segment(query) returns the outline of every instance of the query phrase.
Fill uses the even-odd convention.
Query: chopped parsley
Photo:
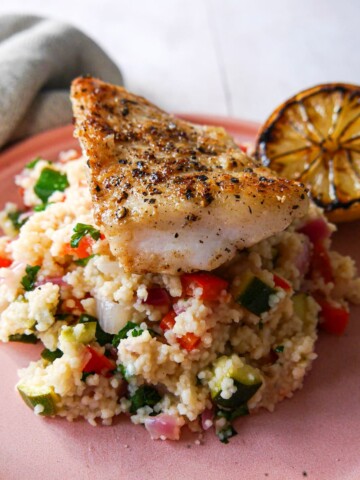
[[[284,347],[283,345],[279,345],[275,347],[274,351],[277,353],[282,353],[284,351]]]
[[[72,236],[71,238],[70,245],[72,248],[77,248],[79,245],[80,241],[84,236],[89,235],[95,240],[98,240],[100,237],[100,231],[98,230],[94,227],[90,225],[79,223],[77,223],[73,230],[75,232]]]
[[[110,334],[104,331],[101,327],[97,319],[97,318],[87,314],[82,314],[79,319],[79,323],[96,322],[96,330],[95,334],[97,342],[102,346],[112,343],[114,336],[113,334]]]
[[[29,218],[25,218],[21,220],[20,219],[21,215],[25,212],[19,210],[17,211],[13,211],[8,213],[7,216],[8,218],[11,222],[13,226],[16,230],[20,230],[21,227],[25,224],[28,219]]]
[[[135,414],[139,408],[146,406],[154,407],[161,399],[161,397],[157,390],[151,386],[143,385],[136,390],[134,394],[130,398],[131,405],[130,408],[130,413]]]
[[[75,264],[79,266],[86,266],[90,260],[91,259],[96,256],[93,254],[87,257],[78,259],[74,261]]]
[[[216,416],[221,418],[222,417],[229,421],[230,422],[234,421],[235,419],[241,416],[245,416],[249,414],[249,410],[247,404],[245,403],[232,410],[226,410],[218,409],[216,413]]]
[[[43,211],[48,207],[48,206],[53,204],[53,202],[48,202],[50,203],[42,203],[44,204],[34,206],[34,211],[38,212]]]
[[[59,349],[57,349],[54,351],[48,350],[50,349],[45,348],[41,353],[41,357],[46,360],[52,363],[55,359],[60,358],[63,356],[63,352]]]
[[[236,430],[230,425],[229,425],[224,428],[215,433],[216,434],[221,442],[225,444],[227,444],[229,443],[229,439],[233,437],[238,434],[237,433]]]
[[[34,289],[35,284],[37,275],[39,270],[40,270],[40,266],[33,266],[27,265],[25,271],[26,271],[26,275],[22,278],[21,283],[21,284],[24,288],[26,291],[30,291]]]
[[[35,334],[13,334],[13,335],[9,335],[8,340],[12,342],[18,342],[32,344],[36,344],[38,340]]]
[[[123,365],[122,364],[118,364],[116,370],[117,371],[121,374],[124,379],[126,379],[127,378],[127,374],[126,367]]]
[[[133,322],[129,321],[128,321],[126,325],[116,334],[115,334],[113,339],[112,342],[113,346],[117,347],[122,339],[128,338],[127,337],[128,332],[136,328],[139,328],[138,325]],[[132,336],[137,336],[140,334],[136,334]]]
[[[81,377],[81,381],[85,382],[86,380],[89,375],[93,375],[93,373],[91,372],[83,372]]]
[[[37,157],[35,158],[27,164],[26,164],[25,168],[30,169],[34,169],[34,168],[36,165],[41,159],[41,157]]]
[[[128,321],[126,325],[116,334],[115,335],[112,342],[113,346],[117,347],[122,339],[124,339],[128,337],[128,336],[137,337],[141,335],[145,330],[140,327],[139,325],[134,323],[135,322]],[[148,328],[147,330],[152,337],[158,336],[160,334],[156,333],[153,329]],[[131,335],[128,335],[128,332],[131,332]]]
[[[138,326],[133,329],[132,328],[131,335],[133,337],[137,337],[141,335],[144,331],[143,329],[142,329]]]
[[[44,168],[41,173],[34,187],[34,191],[44,204],[46,204],[49,198],[55,191],[59,191],[63,192],[69,185],[68,180],[66,174],[57,171],[50,168]]]

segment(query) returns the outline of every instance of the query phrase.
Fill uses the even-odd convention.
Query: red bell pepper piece
[[[174,328],[175,322],[176,313],[172,310],[166,314],[163,318],[160,323],[160,328],[164,331]]]
[[[196,348],[197,346],[200,342],[200,338],[193,333],[192,332],[188,332],[177,340],[181,347],[185,349],[189,352]]]
[[[90,254],[91,256],[91,248],[94,242],[92,238],[90,236],[86,235],[87,236],[82,237],[79,243],[78,247],[74,248],[70,246],[70,243],[65,245],[63,254],[66,255],[71,255],[76,256],[80,259],[87,258]]]
[[[340,307],[336,307],[332,305],[324,299],[316,297],[316,301],[321,307],[320,315],[323,321],[319,325],[322,329],[331,334],[340,335],[344,333],[349,322],[349,312],[344,308]]]
[[[110,371],[115,369],[116,365],[115,362],[104,355],[100,353],[88,345],[86,348],[91,355],[91,357],[84,367],[82,372],[91,373],[95,373],[99,374],[104,373],[104,374]]]
[[[0,257],[0,268],[4,268],[8,267],[12,264],[12,260],[6,258]]]
[[[159,287],[153,287],[148,289],[148,297],[143,303],[154,306],[167,306],[171,305],[171,299],[169,294],[166,289]]]
[[[286,280],[279,276],[275,274],[274,273],[273,278],[276,287],[277,287],[281,288],[286,291],[290,291],[291,290],[291,286]]]
[[[200,338],[191,332],[189,332],[182,336],[183,337],[178,337],[177,340],[181,347],[185,349],[189,352],[196,348],[200,341]],[[164,331],[174,328],[176,314],[172,309],[169,313],[164,316],[160,323],[160,328]]]
[[[247,153],[248,147],[246,145],[239,143],[238,145],[242,152]]]
[[[198,288],[202,288],[202,293],[200,296],[201,299],[209,301],[216,301],[219,297],[222,291],[227,289],[228,285],[228,282],[217,276],[203,272],[199,272],[201,273],[187,274],[182,275],[181,280],[183,292],[186,296],[193,296],[194,289]]]

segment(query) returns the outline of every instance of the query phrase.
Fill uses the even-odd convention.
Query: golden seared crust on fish
[[[130,93],[124,88],[108,84],[93,78],[79,78],[73,81],[71,95],[75,119],[75,134],[79,139],[88,160],[90,185],[96,219],[103,227],[113,253],[118,257],[126,270],[138,273],[150,272],[175,273],[183,271],[212,270],[231,258],[237,249],[247,247],[286,228],[294,218],[304,215],[308,207],[308,199],[304,187],[296,182],[276,178],[271,171],[257,164],[242,152],[223,128],[194,125],[166,113],[143,98]]]

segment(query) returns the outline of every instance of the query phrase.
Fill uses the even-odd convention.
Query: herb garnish
[[[77,248],[79,245],[80,241],[84,236],[89,235],[95,240],[98,240],[100,237],[100,231],[98,230],[94,227],[90,225],[79,223],[77,223],[75,227],[73,229],[74,233],[71,238],[70,245],[73,248]]]
[[[95,254],[93,254],[87,257],[78,259],[74,261],[75,264],[79,266],[83,266],[85,267],[92,258],[95,257]]]
[[[50,168],[44,168],[41,173],[34,187],[34,191],[44,204],[48,201],[49,197],[56,191],[60,191],[63,192],[69,185],[68,180],[66,174],[57,171]]]
[[[121,374],[124,379],[128,378],[127,377],[127,373],[126,368],[124,365],[120,364],[118,364],[116,368],[116,372],[117,371]]]
[[[30,169],[34,169],[34,168],[36,165],[41,159],[42,158],[38,156],[38,157],[35,158],[27,164],[26,163],[25,168]]]
[[[113,346],[117,347],[122,339],[128,338],[127,337],[128,332],[136,328],[139,329],[139,326],[133,322],[129,321],[128,321],[126,325],[116,334],[115,335],[112,341]],[[140,333],[137,332],[134,336],[139,336],[142,332]]]
[[[30,291],[34,288],[38,271],[40,270],[40,266],[33,266],[27,265],[25,271],[26,271],[26,275],[22,278],[21,283],[21,284],[24,288],[26,291]]]
[[[7,216],[12,223],[13,227],[17,230],[21,230],[19,229],[25,224],[28,219],[29,218],[25,218],[22,220],[20,220],[20,216],[25,212],[19,210],[17,211],[13,211],[8,213]]]
[[[216,413],[216,416],[222,418],[222,417],[229,421],[230,422],[234,421],[235,419],[241,416],[245,416],[249,414],[249,410],[247,405],[246,403],[239,406],[233,410],[226,410],[218,409]]]
[[[93,374],[92,372],[83,372],[81,377],[81,381],[85,382],[87,377],[90,375],[94,375]]]
[[[44,204],[34,206],[34,211],[38,212],[43,211],[50,205],[51,205],[55,202],[51,202],[47,203],[42,203]]]
[[[235,429],[230,425],[229,425],[224,428],[215,433],[216,434],[221,442],[225,444],[227,444],[229,443],[229,439],[236,435],[237,435],[237,433]]]
[[[143,385],[136,390],[134,394],[130,398],[131,405],[130,408],[130,413],[135,414],[139,408],[146,406],[152,407],[158,403],[161,399],[161,396],[155,388],[145,385]]]

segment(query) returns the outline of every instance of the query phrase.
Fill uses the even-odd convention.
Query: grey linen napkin
[[[0,149],[6,144],[36,133],[71,122],[72,116],[69,94],[70,81],[78,75],[89,74],[113,83],[122,84],[122,76],[119,70],[102,49],[83,33],[71,26],[54,20],[22,15],[8,15],[0,17]]]

